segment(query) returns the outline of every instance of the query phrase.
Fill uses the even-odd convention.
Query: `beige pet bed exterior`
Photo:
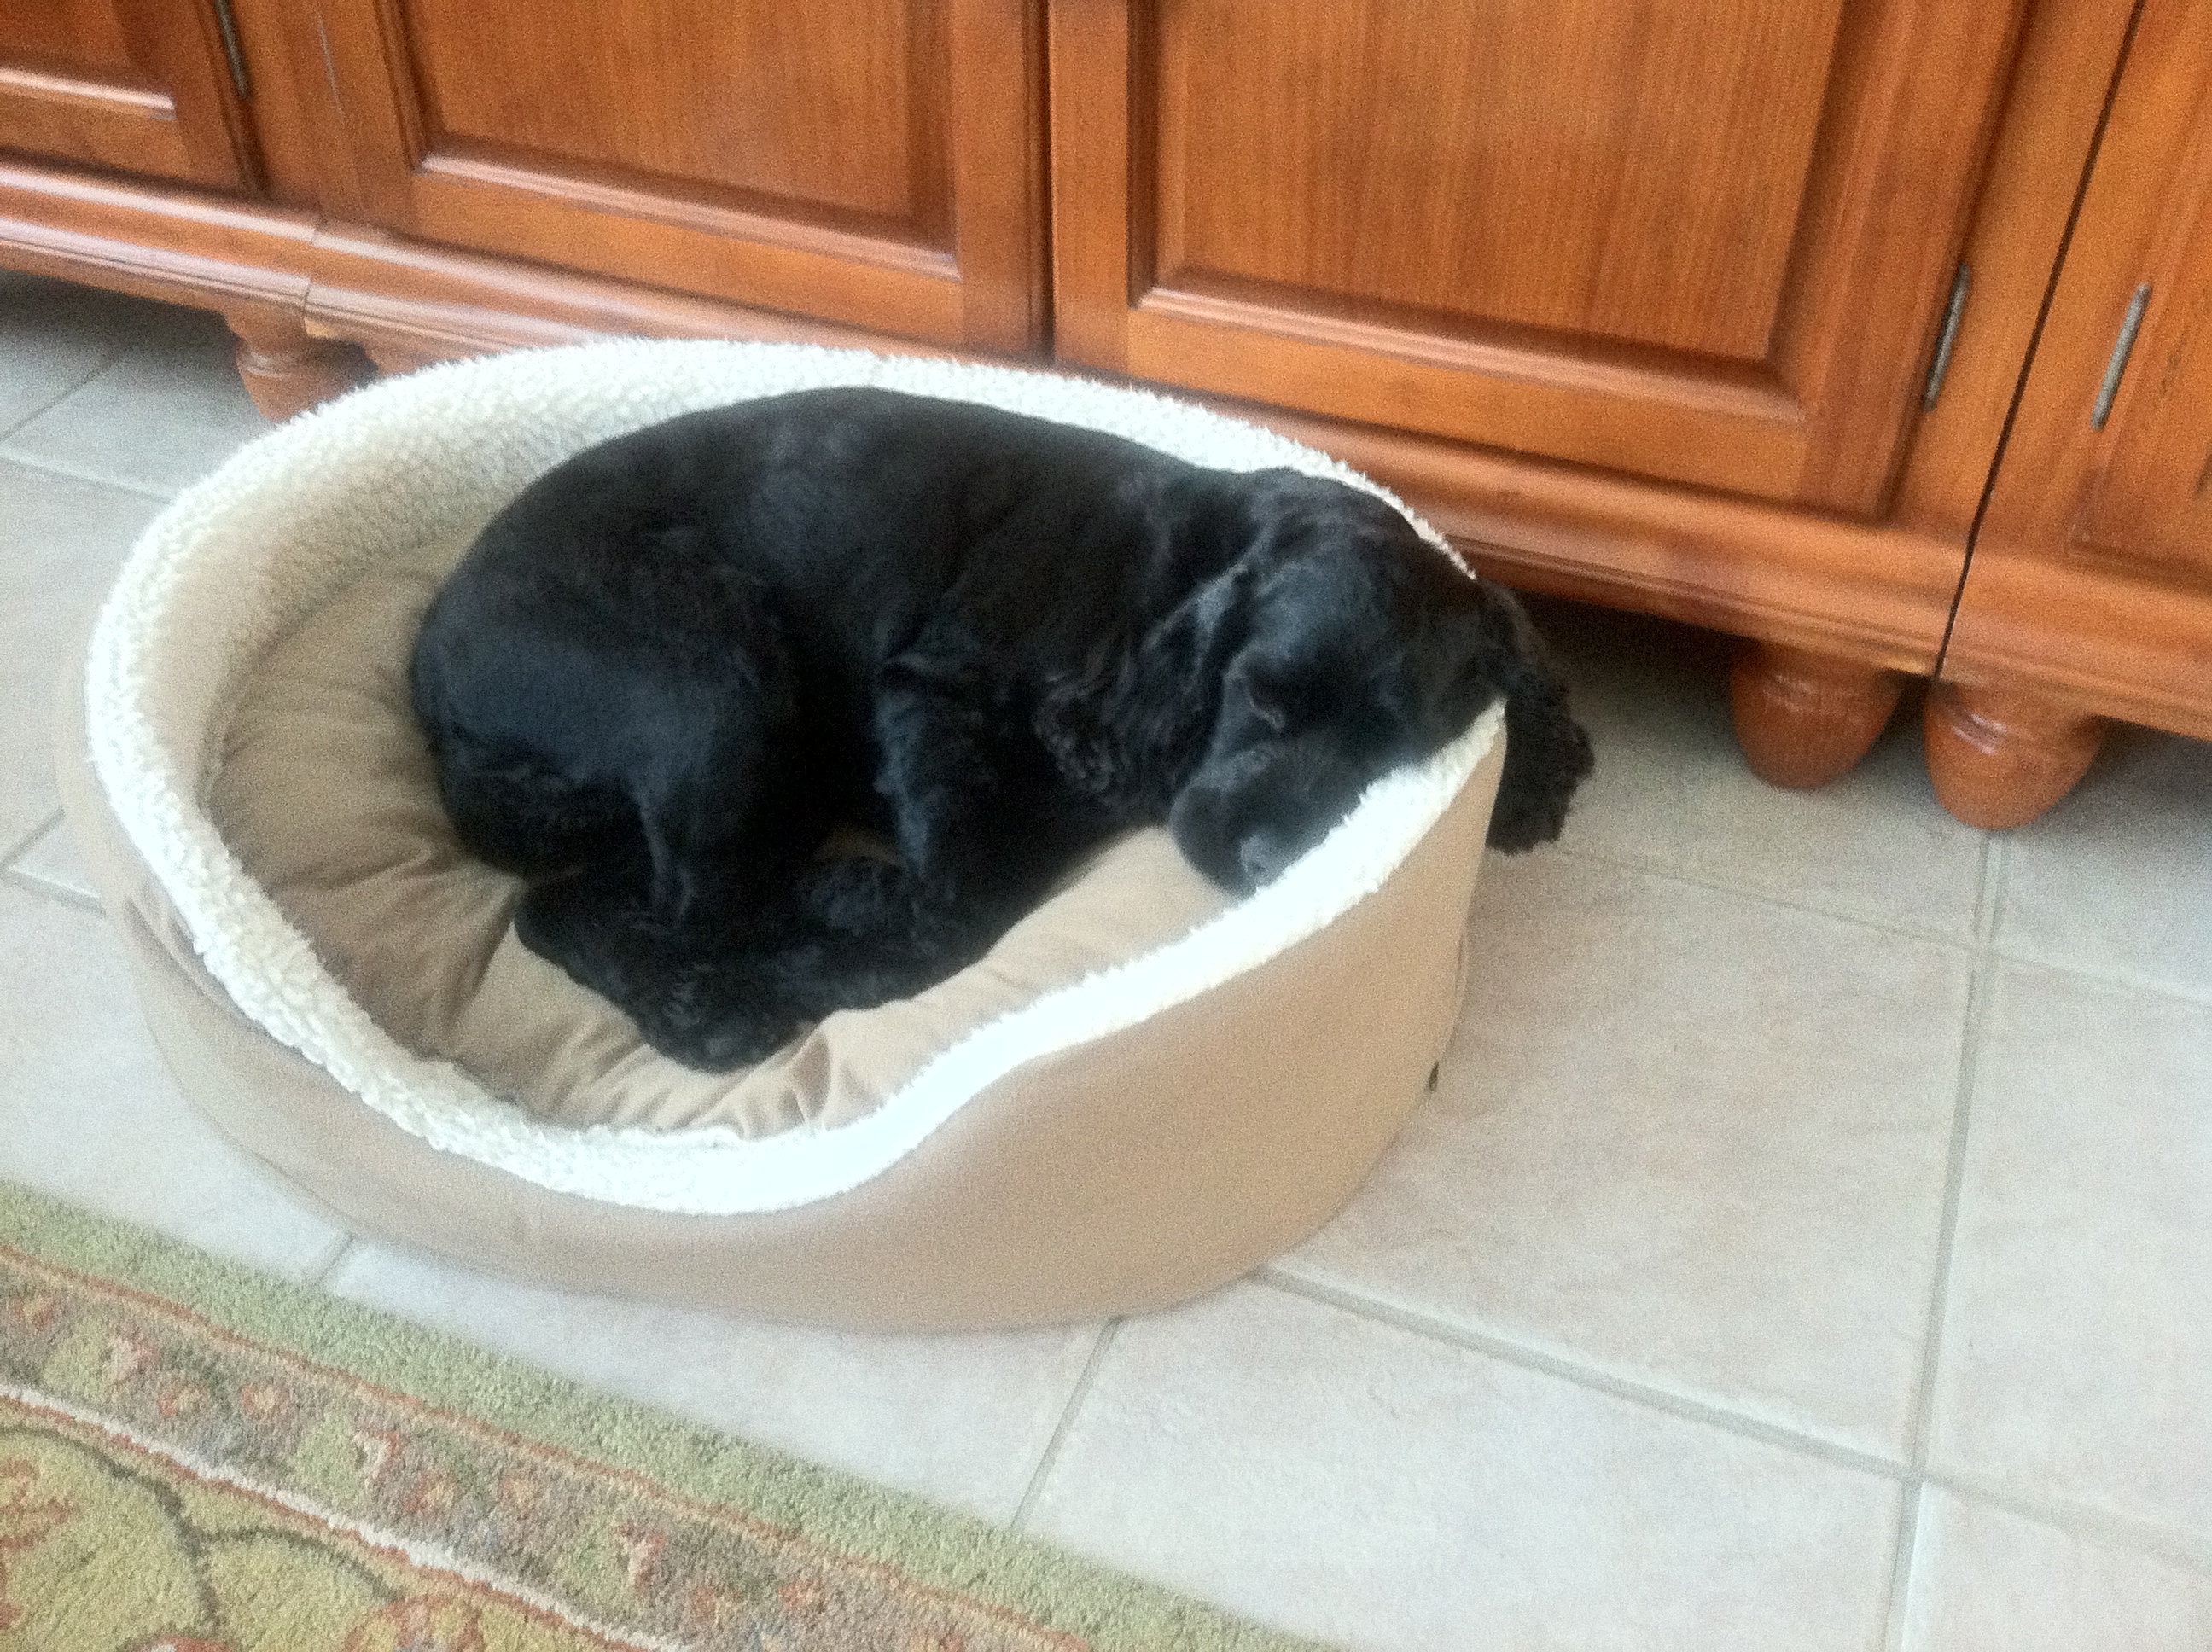
[[[482,522],[532,478],[584,446],[689,410],[820,385],[862,383],[992,404],[1126,435],[1199,463],[1240,470],[1283,465],[1372,485],[1274,434],[1153,396],[1036,374],[776,345],[629,343],[507,355],[379,385],[272,432],[167,509],[137,546],[64,693],[60,765],[70,820],[128,948],[148,1021],[183,1086],[236,1141],[350,1224],[531,1279],[853,1327],[953,1328],[1030,1324],[1150,1309],[1212,1288],[1298,1241],[1345,1202],[1419,1098],[1459,1010],[1462,937],[1504,744],[1495,710],[1434,759],[1377,782],[1345,824],[1271,886],[1232,903],[1190,871],[1158,830],[1105,849],[975,967],[910,1001],[832,1017],[755,1070],[702,1076],[652,1053],[622,1015],[515,944],[507,920],[519,886],[464,854],[438,809],[428,756],[406,709],[405,662],[423,604]]]

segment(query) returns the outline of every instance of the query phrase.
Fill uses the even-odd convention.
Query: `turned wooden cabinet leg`
[[[1730,685],[1735,731],[1749,765],[1762,778],[1778,786],[1802,789],[1820,787],[1846,773],[1866,754],[1886,726],[1902,692],[1899,675],[1869,665],[1765,642],[1752,641],[1741,647],[1733,663]]]
[[[1968,824],[1987,829],[2006,829],[2031,823],[2067,794],[2083,774],[2099,749],[2106,726],[2101,719],[2028,695],[1939,683],[1932,687],[1925,712],[1924,735],[1928,767],[1939,799],[1954,816]]]
[[[257,313],[226,313],[226,321],[238,341],[234,357],[240,378],[260,412],[273,422],[279,422],[307,408],[356,387],[372,375],[368,363],[356,346],[311,337],[296,316]]]

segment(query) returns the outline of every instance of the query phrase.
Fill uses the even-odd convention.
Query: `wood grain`
[[[1856,766],[1883,732],[1901,695],[1902,678],[1858,661],[1765,642],[1747,642],[1740,647],[1731,665],[1730,694],[1735,731],[1751,768],[1769,783],[1791,789],[1811,789],[1826,785]]]
[[[0,149],[216,187],[251,187],[258,176],[254,149],[207,7],[155,0],[0,0]]]
[[[362,351],[355,346],[311,337],[297,315],[271,316],[264,311],[243,310],[225,318],[237,340],[235,363],[241,380],[262,416],[275,424],[356,386],[374,375]]]
[[[835,7],[789,6],[778,0],[629,0],[616,8],[594,0],[531,0],[526,9],[494,0],[404,0],[398,38],[430,154],[471,154],[527,162],[564,173],[577,168],[694,197],[711,189],[847,214],[854,220],[900,228],[922,244],[942,246],[951,226],[941,136],[945,92],[944,9],[928,0],[851,0]]]
[[[615,9],[575,5],[571,27],[545,34],[539,9],[511,0],[465,6],[431,0],[327,0],[313,22],[329,64],[320,130],[336,135],[329,197],[337,215],[426,240],[480,249],[919,340],[1033,350],[1042,337],[1042,58],[1030,0],[877,0],[852,9],[711,5],[704,0],[644,0]]]
[[[1840,0],[1733,0],[1693,7],[1620,6],[1613,0],[1508,0],[1473,7],[1451,0],[1280,0],[1260,16],[1236,0],[1177,0],[1135,15],[1154,37],[1159,222],[1153,281],[1176,288],[1212,276],[1243,278],[1323,301],[1364,301],[1480,323],[1500,323],[1755,364],[1768,356],[1836,43]]]
[[[1893,513],[1903,524],[1965,539],[1975,523],[2021,379],[2119,61],[2135,0],[2042,0],[2031,9],[1962,257],[1971,269],[1970,290],[1940,398],[1918,416]]]
[[[2021,7],[1898,0],[1786,7],[1746,0],[1701,9],[1510,3],[1482,7],[1290,0],[1260,13],[1207,0],[1064,0],[1053,12],[1055,290],[1064,357],[1197,389],[1875,519],[1887,502],[2009,64]]]
[[[2045,707],[2041,720],[2097,714],[2212,738],[2212,12],[2187,0],[2144,0],[2072,235],[1975,545],[1942,673],[1971,707],[1983,708],[1977,739],[1994,750],[2014,723],[2050,744],[2022,707]],[[2147,282],[2152,294],[2106,428],[2093,428],[2092,410],[2131,295]],[[1949,748],[1972,744],[1954,729],[1941,737]]]
[[[2067,794],[2085,774],[2101,744],[2105,725],[2100,719],[2033,695],[1982,689],[1940,682],[1930,691],[1924,718],[1924,745],[1929,773],[1939,799],[1953,816],[1971,825],[1990,829],[2010,829],[2033,822]]]

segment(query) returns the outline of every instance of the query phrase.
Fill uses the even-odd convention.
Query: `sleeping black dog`
[[[1132,824],[1164,822],[1188,860],[1225,889],[1249,891],[1317,841],[1381,773],[1433,753],[1503,697],[1509,749],[1489,841],[1513,851],[1555,837],[1590,751],[1516,602],[1468,576],[1374,495],[1291,471],[1215,472],[1116,438],[985,408],[862,388],[791,394],[685,416],[593,447],[541,477],[491,522],[430,606],[413,657],[412,692],[454,827],[474,853],[532,881],[514,920],[522,941],[626,1011],[660,1051],[708,1070],[760,1060],[807,1020],[911,993],[974,960],[1091,845]],[[896,856],[821,853],[836,826],[871,827],[896,843]]]

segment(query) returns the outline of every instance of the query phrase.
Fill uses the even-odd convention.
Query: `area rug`
[[[1297,1644],[977,1522],[599,1394],[376,1312],[255,1274],[171,1242],[0,1186],[0,1649],[31,1652],[567,1652],[568,1649],[697,1649],[703,1652],[1278,1652]]]

